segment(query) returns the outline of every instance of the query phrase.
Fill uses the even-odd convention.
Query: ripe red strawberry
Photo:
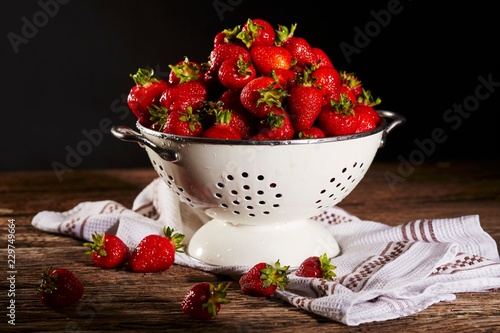
[[[167,89],[168,85],[166,81],[159,79],[153,77],[155,71],[146,69],[138,69],[137,74],[130,74],[136,84],[130,90],[127,99],[127,103],[130,109],[137,118],[140,123],[145,126],[149,126],[153,123],[150,119],[150,114],[148,108],[152,107],[155,105],[159,105],[159,99],[163,92]]]
[[[272,77],[262,76],[254,79],[247,84],[241,91],[240,96],[240,100],[242,104],[251,114],[260,119],[264,118],[273,106],[281,107],[283,100],[288,94]]]
[[[380,118],[379,114],[375,111],[374,107],[382,102],[380,98],[374,98],[369,90],[362,89],[362,95],[358,97],[357,103],[353,108],[355,114],[359,121],[358,126],[356,133],[366,132],[374,129],[378,126],[380,122]]]
[[[279,84],[287,90],[289,90],[296,85],[297,81],[297,75],[298,77],[297,71],[290,69],[273,69],[270,76],[274,78]]]
[[[241,30],[241,26],[237,26],[232,29],[225,29],[221,31],[215,35],[214,40],[213,46],[215,49],[218,45],[223,44],[232,44],[238,41],[237,40],[236,38],[238,34]]]
[[[349,100],[346,95],[341,95],[339,102],[332,99],[332,100],[323,106],[318,118],[318,125],[328,138],[329,137],[354,134],[358,127],[359,119],[355,116],[352,103]]]
[[[279,260],[273,266],[264,262],[261,262],[255,265],[251,268],[240,278],[239,283],[243,294],[259,297],[267,297],[273,295],[277,288],[284,289],[286,284],[288,283],[288,272],[289,266],[281,267]]]
[[[321,110],[324,103],[323,100],[323,94],[320,89],[310,84],[304,83],[298,85],[291,89],[288,99],[288,109],[293,126],[296,131],[302,131],[308,129],[313,125]]]
[[[46,306],[57,308],[71,305],[77,302],[82,298],[84,290],[84,286],[78,277],[70,270],[63,268],[59,268],[53,269],[51,268],[42,273],[42,280],[37,289],[39,291],[40,299]]]
[[[314,126],[304,130],[297,133],[297,138],[300,139],[315,139],[322,138],[326,137],[325,134],[320,128]]]
[[[159,101],[160,105],[171,111],[186,111],[188,106],[194,110],[199,109],[205,100],[206,100],[208,93],[207,87],[203,81],[197,80],[187,82],[167,88],[162,94]]]
[[[253,64],[257,70],[258,73],[265,76],[270,76],[273,69],[291,69],[293,62],[293,58],[292,54],[288,50],[283,47],[274,45],[254,45],[250,50],[251,59]]]
[[[265,135],[267,139],[274,140],[291,140],[294,136],[294,129],[290,120],[288,113],[283,109],[275,106],[271,108],[270,112],[266,116],[259,125],[259,133]]]
[[[338,101],[341,95],[344,95],[354,106],[357,102],[357,98],[353,90],[349,88],[345,85],[342,85],[340,88],[339,94],[336,98],[332,96],[329,97],[332,99],[334,99]]]
[[[316,56],[317,60],[316,65],[318,67],[324,67],[322,66],[330,67],[334,67],[334,66],[331,60],[328,55],[327,55],[323,49],[316,47],[312,47],[312,51]]]
[[[320,278],[328,280],[332,280],[336,275],[334,272],[335,266],[331,263],[331,259],[325,254],[318,256],[312,256],[305,259],[300,265],[295,273],[297,276],[306,277],[316,278]]]
[[[169,227],[165,227],[163,231],[163,235],[150,234],[142,239],[134,250],[129,259],[128,264],[133,272],[141,272],[146,273],[164,271],[170,268],[174,262],[176,252],[183,252],[180,250],[184,245],[182,242],[184,238],[184,234],[175,233],[173,229]]]
[[[296,60],[296,66],[305,67],[317,63],[318,59],[316,55],[313,51],[311,46],[307,40],[301,37],[293,36],[296,28],[296,24],[293,24],[289,30],[286,26],[279,25],[278,30],[278,45],[280,45],[289,51]]]
[[[241,138],[245,139],[250,137],[254,131],[256,122],[252,114],[245,109],[240,100],[240,92],[236,90],[226,90],[221,96],[219,100],[223,104],[222,109],[231,111],[231,119],[229,125],[237,130],[240,134]]]
[[[243,26],[240,33],[236,37],[241,40],[249,49],[254,46],[259,45],[273,45],[275,41],[275,33],[274,29],[270,23],[262,19],[257,18],[255,19],[248,19],[246,23]]]
[[[202,80],[204,77],[204,71],[201,64],[197,62],[191,61],[186,56],[184,60],[174,65],[168,65],[171,70],[169,74],[169,84],[172,85],[183,84],[181,83],[197,80]]]
[[[251,61],[244,61],[242,57],[238,58],[239,59],[234,58],[228,59],[223,62],[220,67],[218,73],[218,78],[220,82],[225,88],[230,89],[239,90],[243,88],[247,83],[256,77],[256,70]]]
[[[322,93],[326,100],[334,98],[332,99],[338,100],[340,93],[340,89],[342,85],[341,75],[335,68],[326,66],[322,66],[311,71],[310,76],[316,86],[321,89]]]
[[[200,121],[200,117],[199,113],[193,111],[191,107],[188,107],[186,111],[182,111],[174,110],[169,113],[163,128],[164,133],[172,134],[182,136],[187,136],[192,137],[199,136],[203,132],[203,128]]]
[[[241,136],[237,129],[229,125],[231,118],[232,114],[231,110],[221,110],[214,110],[215,118],[215,124],[204,130],[201,135],[202,137],[215,139],[228,140],[241,140]]]
[[[128,248],[122,240],[115,235],[109,234],[100,234],[96,232],[92,236],[92,242],[82,244],[90,249],[86,254],[90,254],[95,264],[100,267],[106,269],[115,268],[123,264],[127,261],[129,254]]]
[[[221,283],[215,288],[213,284],[206,282],[201,282],[194,285],[186,294],[181,304],[181,308],[183,312],[192,317],[198,319],[211,319],[216,317],[220,311],[221,307],[221,304],[227,304],[231,302],[226,297],[226,292],[231,282],[225,283]]]
[[[348,89],[352,91],[353,95],[357,97],[362,95],[363,93],[363,89],[361,81],[358,79],[354,73],[349,73],[345,71],[341,71],[340,74],[343,87],[344,86]]]
[[[209,58],[209,61],[207,73],[210,75],[214,75],[216,76],[219,69],[223,62],[228,59],[239,59],[240,57],[246,62],[251,60],[250,54],[248,50],[244,47],[240,45],[234,44],[220,44],[211,51]]]

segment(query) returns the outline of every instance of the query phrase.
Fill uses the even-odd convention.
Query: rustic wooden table
[[[216,319],[208,322],[191,319],[181,312],[180,303],[186,291],[198,281],[218,282],[229,278],[175,265],[166,272],[151,274],[132,274],[125,270],[100,270],[83,253],[82,240],[42,232],[30,226],[32,217],[41,210],[65,211],[84,201],[111,199],[130,207],[134,198],[156,175],[153,168],[136,170],[76,170],[66,175],[61,183],[51,171],[35,172],[0,172],[1,251],[4,262],[3,277],[1,277],[3,313],[0,331],[31,332],[35,331],[70,332],[111,331],[132,332],[155,331],[182,332],[326,332],[414,332],[429,331],[460,332],[500,332],[500,291],[459,294],[454,302],[436,304],[417,314],[397,320],[364,324],[357,327],[349,327],[303,311],[282,302],[243,296],[234,282],[227,294],[232,300]],[[475,161],[471,162],[428,162],[411,170],[405,169],[400,164],[375,162],[361,183],[340,205],[358,217],[395,225],[419,218],[453,217],[479,213],[484,230],[500,244],[500,161]],[[50,266],[64,266],[74,270],[86,286],[84,298],[76,305],[60,310],[53,310],[42,305],[33,287],[40,281],[40,272]],[[15,282],[12,286],[7,279],[7,244],[8,220],[15,223]],[[10,299],[15,299],[15,326],[8,324],[10,310],[5,308]],[[16,295],[9,295],[8,290],[13,288]]]

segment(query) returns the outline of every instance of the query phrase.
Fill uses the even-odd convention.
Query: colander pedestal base
[[[276,224],[260,225],[235,225],[219,219],[212,219],[195,232],[188,245],[187,252],[190,256],[205,263],[219,266],[234,265],[243,265],[252,266],[259,262],[266,262],[273,265],[278,259],[283,266],[298,267],[303,260],[310,256],[326,254],[330,257],[336,257],[340,252],[339,245],[332,235],[322,226],[317,222],[309,219]]]

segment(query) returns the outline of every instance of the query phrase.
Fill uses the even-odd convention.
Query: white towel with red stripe
[[[274,296],[299,308],[350,326],[354,326],[369,322],[388,320],[413,315],[437,302],[454,300],[459,293],[484,292],[500,288],[500,261],[497,244],[481,227],[479,216],[475,215],[452,218],[414,220],[395,227],[376,222],[362,220],[335,206],[315,217],[337,240],[342,250],[340,255],[332,259],[337,276],[331,281],[320,279],[297,277],[292,270],[285,290],[278,290]],[[117,234],[132,250],[147,234],[160,233],[164,226],[169,226],[186,235],[186,240],[208,218],[182,203],[161,179],[154,179],[137,197],[132,207],[128,208],[114,201],[83,202],[67,212],[42,211],[33,217],[32,225],[41,230],[70,236],[89,241],[93,232]],[[195,261],[185,254],[177,253],[175,264],[215,273],[224,274],[237,278],[250,268],[243,266],[212,266]]]

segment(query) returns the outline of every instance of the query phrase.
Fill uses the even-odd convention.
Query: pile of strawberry
[[[282,140],[329,137],[359,133],[371,130],[378,126],[380,117],[373,107],[381,101],[372,97],[370,90],[365,89],[355,74],[338,70],[324,51],[320,48],[311,46],[305,38],[295,36],[296,24],[289,27],[278,25],[276,31],[269,22],[259,18],[247,20],[244,24],[217,33],[207,62],[199,63],[187,58],[171,66],[168,80],[155,78],[152,70],[140,69],[132,77],[135,83],[128,96],[128,105],[143,126],[166,133],[184,136],[239,140]]]

